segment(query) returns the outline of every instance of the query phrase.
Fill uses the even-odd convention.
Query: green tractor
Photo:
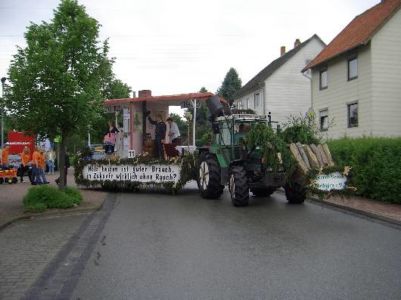
[[[225,186],[227,185],[231,196],[232,204],[237,207],[249,205],[249,191],[256,197],[268,197],[280,187],[284,187],[288,202],[298,204],[303,203],[306,197],[306,190],[302,176],[298,175],[296,171],[285,170],[283,166],[274,168],[263,162],[263,155],[259,146],[249,149],[244,143],[244,138],[251,127],[259,123],[271,125],[270,117],[260,116],[253,114],[235,114],[223,107],[218,97],[213,96],[207,102],[211,115],[213,134],[211,146],[198,148],[198,162],[199,172],[197,178],[198,186],[202,197],[208,199],[218,199],[222,194]]]

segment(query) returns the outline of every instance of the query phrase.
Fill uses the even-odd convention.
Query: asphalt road
[[[401,230],[381,223],[311,203],[296,206],[288,205],[283,195],[276,192],[270,199],[258,200],[254,199],[248,208],[235,208],[231,206],[227,190],[220,201],[201,199],[196,190],[186,189],[178,196],[157,193],[115,194],[115,205],[75,287],[71,299],[401,299]]]

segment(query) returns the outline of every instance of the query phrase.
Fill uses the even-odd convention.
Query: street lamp
[[[3,149],[4,145],[4,107],[2,107],[1,110],[1,146]],[[3,77],[1,78],[2,90],[2,98],[4,98],[4,90],[6,79],[7,78]]]

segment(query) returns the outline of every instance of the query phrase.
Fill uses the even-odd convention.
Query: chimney
[[[294,43],[294,48],[298,47],[301,43],[299,39],[296,39]]]
[[[144,97],[151,97],[152,95],[151,90],[142,90],[138,91],[138,96],[139,98]]]
[[[280,51],[281,56],[283,56],[286,52],[286,47],[285,46],[281,46]]]

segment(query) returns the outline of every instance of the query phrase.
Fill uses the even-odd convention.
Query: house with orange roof
[[[312,70],[312,106],[317,116],[318,126],[323,134],[328,138],[372,136],[401,136],[401,0],[382,0],[381,2],[356,17],[303,69],[303,71]]]

